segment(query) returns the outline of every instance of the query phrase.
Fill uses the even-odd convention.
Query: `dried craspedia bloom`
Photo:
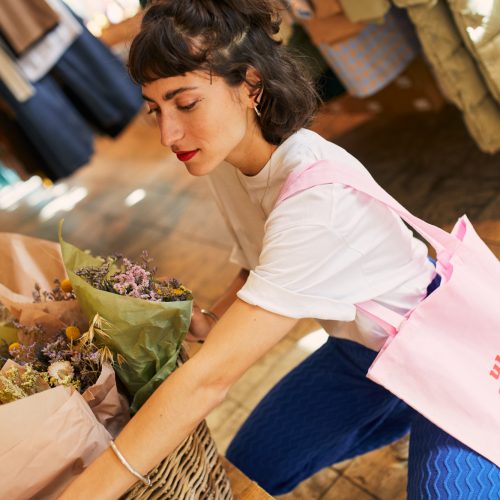
[[[65,334],[68,339],[72,341],[76,340],[80,337],[81,333],[79,328],[75,326],[67,326],[65,330]]]
[[[12,356],[14,356],[19,353],[22,347],[20,343],[18,342],[14,342],[10,344],[8,348],[9,354]]]
[[[65,292],[68,293],[72,292],[73,290],[73,288],[71,283],[69,279],[63,279],[60,284],[61,289]]]

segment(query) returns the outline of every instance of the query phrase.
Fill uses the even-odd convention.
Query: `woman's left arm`
[[[127,425],[115,441],[119,450],[134,468],[145,475],[174,450],[207,415],[213,409],[223,401],[229,389],[255,362],[278,342],[293,326],[298,320],[275,314],[237,299],[214,327],[200,351],[165,380]],[[112,449],[108,449],[68,486],[60,498],[73,500],[91,498],[116,499],[138,480],[119,462]]]

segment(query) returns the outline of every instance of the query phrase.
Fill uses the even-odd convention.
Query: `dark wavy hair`
[[[259,123],[264,137],[269,143],[278,144],[295,132],[310,123],[318,107],[319,98],[307,69],[275,36],[278,32],[281,21],[277,4],[274,0],[156,0],[145,10],[140,31],[133,41],[129,52],[129,70],[132,77],[138,84],[146,84],[160,78],[176,76],[201,69],[221,77],[231,86],[237,86],[246,81],[256,97],[262,92],[259,103],[260,116]],[[255,68],[262,80],[256,83],[247,81],[248,68]]]

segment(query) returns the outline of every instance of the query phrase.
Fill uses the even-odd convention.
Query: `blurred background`
[[[171,153],[160,145],[156,124],[144,111],[139,88],[130,81],[126,68],[128,46],[139,27],[143,6],[136,0],[2,0],[0,7],[0,231],[20,233],[56,241],[58,221],[64,217],[64,239],[100,255],[119,252],[135,259],[145,248],[155,260],[161,276],[175,276],[192,289],[199,304],[209,308],[239,270],[227,262],[232,242],[203,179],[191,178]],[[282,2],[283,27],[279,37],[306,62],[323,101],[312,128],[358,157],[385,188],[415,214],[449,230],[459,216],[466,212],[489,247],[500,256],[500,0],[287,0]],[[407,439],[389,447],[325,469],[282,498],[325,499],[405,499]],[[256,403],[278,379],[325,341],[326,336],[313,321],[303,321],[235,385],[226,401],[207,419],[221,453]]]

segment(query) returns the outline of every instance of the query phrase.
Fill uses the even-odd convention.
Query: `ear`
[[[246,71],[245,86],[249,100],[249,104],[252,108],[259,103],[262,95],[263,86],[262,82],[262,78],[260,74],[254,67],[250,66]]]

